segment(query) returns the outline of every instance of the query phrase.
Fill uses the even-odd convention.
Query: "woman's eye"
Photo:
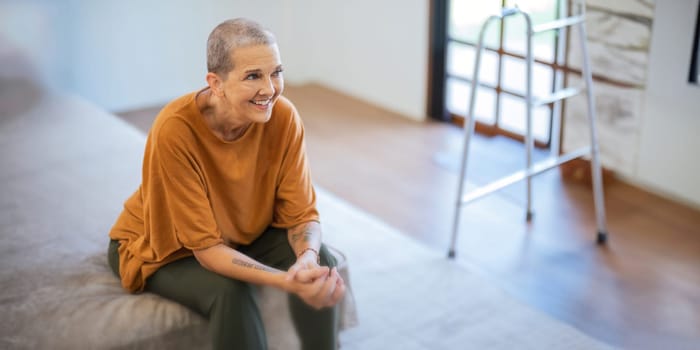
[[[273,72],[272,75],[273,77],[277,77],[281,75],[283,71],[284,70],[277,70]]]
[[[252,73],[252,74],[247,75],[245,79],[248,80],[253,80],[258,78],[260,76],[256,73]]]

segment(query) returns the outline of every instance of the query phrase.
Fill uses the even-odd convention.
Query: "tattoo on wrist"
[[[232,261],[233,264],[248,268],[256,269],[258,270],[270,272],[274,272],[275,271],[271,268],[261,264],[252,263],[238,258],[233,258]]]

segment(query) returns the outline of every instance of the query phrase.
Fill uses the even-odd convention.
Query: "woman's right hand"
[[[345,293],[345,285],[336,268],[330,269],[325,266],[298,271],[294,279],[290,280],[285,279],[283,283],[283,289],[298,296],[307,304],[316,309],[333,306],[338,303]]]

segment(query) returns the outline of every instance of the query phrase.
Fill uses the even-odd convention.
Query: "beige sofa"
[[[6,112],[0,120],[0,245],[0,310],[3,316],[0,320],[0,349],[187,349],[208,348],[206,321],[182,306],[148,293],[131,296],[122,290],[117,279],[108,269],[106,259],[107,233],[121,209],[122,203],[138,184],[145,136],[119,119],[76,97],[42,93],[34,89],[32,94],[12,94],[30,101],[5,100]],[[260,292],[260,303],[271,349],[294,349],[298,343],[286,311],[286,297],[279,291],[262,288]],[[342,304],[340,329],[352,326],[357,320],[351,292]],[[347,280],[347,264],[342,270]],[[345,258],[335,250],[341,262]]]

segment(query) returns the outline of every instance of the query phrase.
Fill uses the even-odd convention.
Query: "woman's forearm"
[[[288,238],[290,245],[297,256],[301,255],[305,250],[312,249],[317,254],[318,254],[321,244],[322,233],[320,224],[315,221],[311,221],[297,225],[288,229]]]
[[[218,245],[202,250],[194,251],[195,257],[204,268],[230,278],[258,285],[268,285],[280,288],[283,288],[283,283],[285,272],[265,265],[223,244]]]
[[[271,286],[299,296],[309,305],[326,306],[323,295],[318,295],[320,291],[330,288],[326,286],[337,282],[329,277],[329,267],[320,267],[300,272],[306,275],[300,281],[287,278],[286,272],[267,266],[223,244],[219,244],[212,247],[194,252],[195,257],[203,267],[211,271],[230,278],[253,284]]]

